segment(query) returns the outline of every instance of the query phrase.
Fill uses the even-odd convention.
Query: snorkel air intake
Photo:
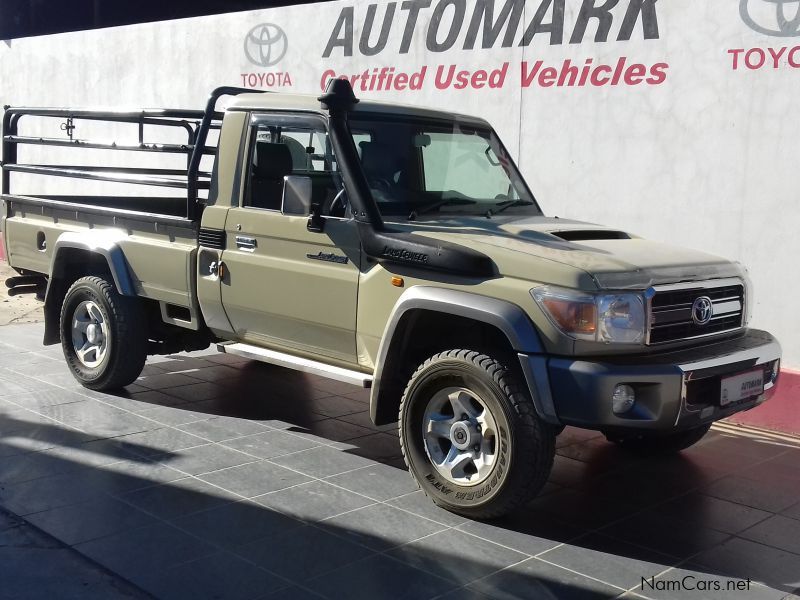
[[[348,116],[358,102],[349,81],[342,79],[331,79],[328,83],[324,94],[318,98],[322,107],[329,115],[329,133],[334,152],[341,169],[343,181],[348,193],[352,211],[357,224],[362,246],[367,256],[379,262],[401,264],[463,276],[488,278],[495,275],[494,264],[488,256],[469,248],[457,244],[431,239],[410,233],[393,231],[387,229],[379,212],[360,162],[358,153],[349,127]]]

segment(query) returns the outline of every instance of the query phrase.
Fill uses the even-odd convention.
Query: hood
[[[444,220],[392,224],[392,228],[403,229],[420,235],[467,246],[484,253],[493,259],[501,275],[541,281],[537,276],[537,266],[543,261],[565,265],[589,274],[599,289],[645,289],[652,285],[728,277],[744,277],[744,271],[740,265],[711,254],[658,242],[650,241],[617,229],[565,219],[543,217],[503,218],[497,216],[491,219],[476,217],[463,217]]]

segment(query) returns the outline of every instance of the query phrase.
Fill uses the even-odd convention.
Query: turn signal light
[[[542,299],[542,303],[546,308],[552,317],[565,332],[585,334],[593,334],[596,330],[597,316],[595,304],[550,297]]]
[[[391,276],[391,284],[396,287],[403,287],[404,285],[404,281],[402,277],[395,276]]]

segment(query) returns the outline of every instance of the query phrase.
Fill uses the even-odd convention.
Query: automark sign
[[[400,54],[408,53],[416,37],[421,36],[429,52],[444,52],[455,47],[465,31],[461,48],[466,50],[530,45],[537,36],[547,39],[550,45],[577,44],[584,42],[590,20],[597,23],[595,35],[589,37],[596,42],[607,42],[614,28],[613,38],[619,41],[630,40],[637,22],[641,22],[643,39],[658,39],[659,31],[655,0],[583,0],[571,28],[565,21],[566,0],[478,0],[468,4],[466,0],[419,0],[367,5],[365,11],[358,15],[354,6],[342,7],[322,55],[325,59],[338,50],[342,56],[352,56],[355,51],[365,56],[373,56],[385,51],[394,51]],[[403,29],[399,44],[392,48],[386,48],[392,28]],[[364,22],[356,44],[355,25]],[[527,22],[523,20],[523,14],[531,15]]]
[[[623,54],[602,61],[592,57],[550,61],[543,59],[510,61],[498,60],[489,52],[537,45],[556,46],[629,42],[636,36],[640,41],[659,40],[660,34],[656,0],[478,0],[468,2],[464,0],[420,0],[342,6],[321,53],[324,61],[375,60],[379,65],[364,69],[327,68],[319,75],[319,87],[323,90],[330,77],[348,78],[356,90],[364,92],[413,92],[424,89],[461,90],[516,88],[557,88],[652,85],[666,82],[669,66],[665,61],[642,61]],[[424,64],[412,69],[404,68],[406,56],[426,59]],[[402,62],[386,65],[393,58]]]

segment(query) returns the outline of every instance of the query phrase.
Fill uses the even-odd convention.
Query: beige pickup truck
[[[631,452],[678,451],[700,440],[714,421],[762,403],[775,391],[781,347],[769,333],[747,327],[753,297],[744,267],[720,258],[643,239],[622,230],[544,216],[505,147],[487,122],[473,117],[413,107],[357,101],[347,80],[334,80],[320,98],[219,88],[203,110],[96,111],[65,109],[7,108],[3,120],[2,228],[8,262],[21,274],[14,283],[45,292],[45,344],[60,343],[74,376],[87,388],[102,390],[128,385],[138,377],[148,355],[208,347],[371,388],[371,416],[377,425],[397,422],[405,460],[418,485],[441,507],[475,518],[494,518],[530,500],[546,482],[553,462],[556,437],[566,425],[598,430]],[[80,136],[104,124],[130,139],[95,141]],[[142,190],[140,196],[108,191],[111,187]],[[216,107],[222,95],[229,102],[223,112]]]

